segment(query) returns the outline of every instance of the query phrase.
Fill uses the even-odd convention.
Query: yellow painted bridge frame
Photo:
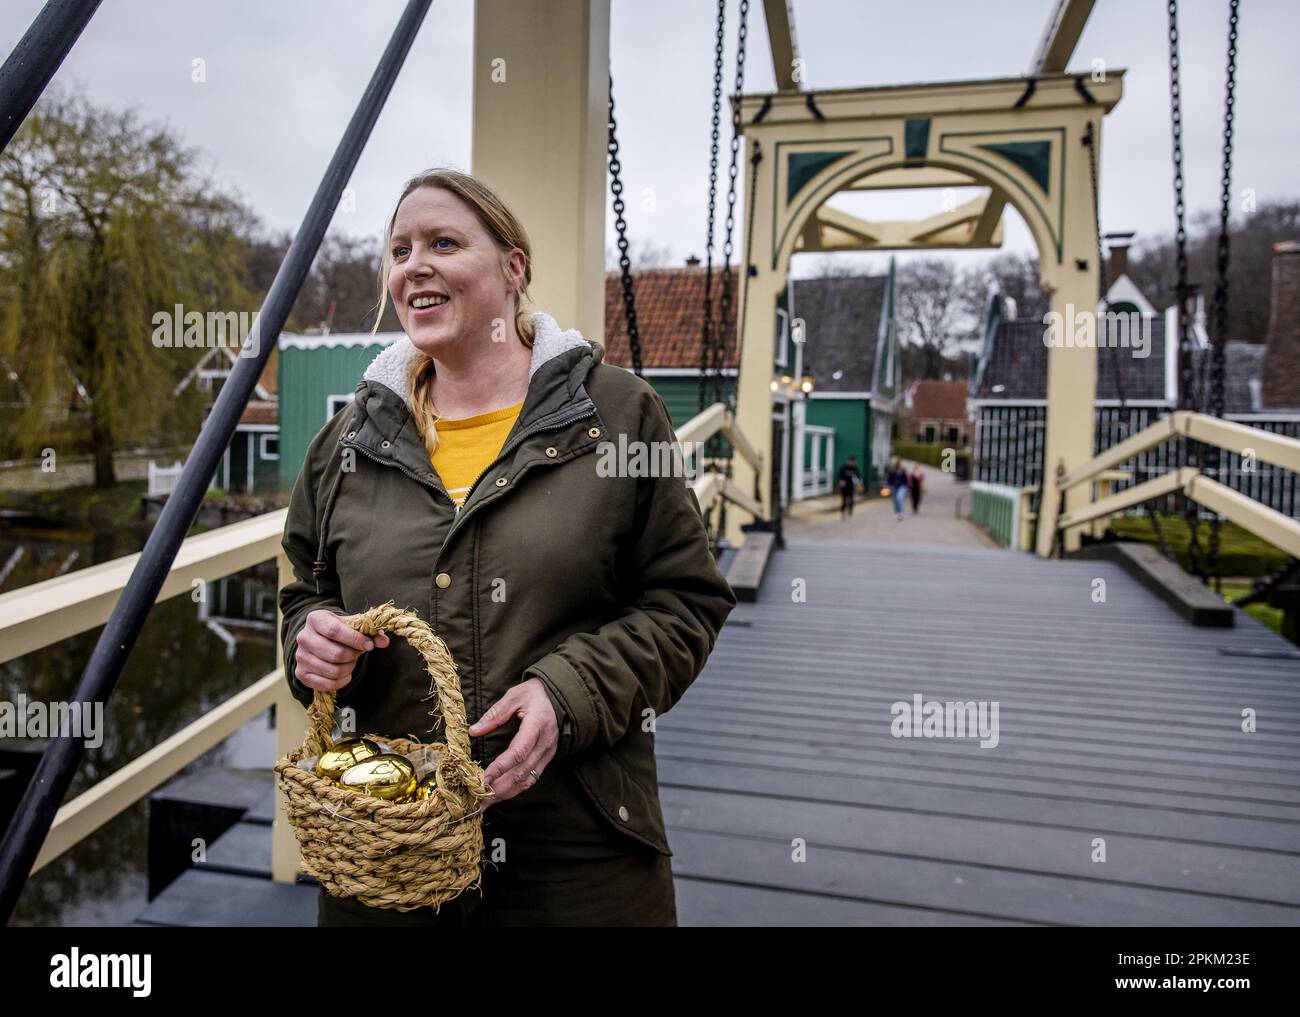
[[[1109,71],[1102,80],[1074,74],[816,92],[744,96],[739,104],[750,156],[745,195],[754,195],[749,272],[742,274],[743,325],[737,415],[739,426],[755,445],[761,464],[771,464],[770,433],[773,318],[793,254],[805,251],[938,249],[998,246],[1001,212],[1007,204],[1017,209],[1037,243],[1042,284],[1056,313],[1095,308],[1099,286],[1096,217],[1086,135],[1092,137],[1099,160],[1102,119],[1121,98],[1123,71]],[[1057,479],[1092,459],[1096,358],[1094,348],[1057,345],[1048,349],[1047,414],[1038,553],[1050,554],[1058,504]],[[825,204],[836,194],[856,189],[987,188],[983,196],[916,223],[864,221]],[[752,489],[751,465],[737,461],[735,485]],[[1085,497],[1078,489],[1066,491],[1067,510]],[[1078,532],[1068,534],[1067,550],[1078,544]],[[770,484],[764,477],[758,487],[769,498]],[[740,542],[738,521],[727,537]]]

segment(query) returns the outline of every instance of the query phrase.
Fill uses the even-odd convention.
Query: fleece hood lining
[[[407,380],[410,364],[420,353],[408,336],[404,335],[379,353],[365,370],[362,379],[382,384],[398,395],[410,407],[410,395]],[[544,312],[536,312],[531,315],[534,331],[534,340],[528,380],[548,361],[572,348],[593,345],[575,329],[562,330],[552,316]]]

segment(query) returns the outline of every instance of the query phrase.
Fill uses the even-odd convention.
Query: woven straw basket
[[[390,751],[408,755],[424,748],[441,752],[436,768],[438,793],[425,801],[396,805],[338,786],[297,763],[317,757],[331,746],[335,693],[316,692],[308,712],[308,728],[303,744],[276,763],[277,785],[285,796],[287,814],[300,846],[303,870],[316,878],[330,895],[353,898],[366,906],[403,911],[442,904],[478,883],[483,857],[481,801],[492,793],[471,753],[465,708],[455,665],[444,642],[414,613],[388,603],[340,620],[369,637],[382,630],[404,637],[422,654],[432,681],[430,696],[436,695],[447,742],[430,744],[382,735],[366,735],[384,742]]]

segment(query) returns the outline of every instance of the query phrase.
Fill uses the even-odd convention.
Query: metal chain
[[[637,318],[625,217],[625,205],[622,198],[623,185],[620,178],[621,168],[617,138],[614,95],[612,73],[609,77],[608,119],[608,150],[613,204],[620,256],[621,283],[627,330],[634,372],[639,377],[643,376],[642,355]]]
[[[1179,407],[1194,408],[1195,393],[1192,384],[1191,346],[1188,331],[1187,301],[1189,296],[1186,243],[1180,75],[1180,63],[1178,53],[1177,0],[1168,0],[1170,58],[1172,149],[1174,176],[1176,229],[1175,239],[1176,251],[1177,285],[1176,290],[1179,314],[1179,374],[1180,380]]]
[[[1180,75],[1180,65],[1178,53],[1177,0],[1168,0],[1171,97],[1171,114],[1175,201],[1178,321],[1179,333],[1179,408],[1197,410],[1198,402],[1195,389],[1188,315],[1189,288],[1186,243]],[[1189,532],[1189,557],[1193,572],[1201,578],[1205,576],[1199,542],[1199,522],[1197,506],[1181,494],[1186,522]],[[1196,445],[1185,438],[1179,438],[1179,465],[1199,466]]]
[[[722,375],[729,338],[735,331],[732,320],[733,288],[731,272],[731,259],[734,252],[733,239],[737,182],[740,159],[741,132],[740,99],[743,89],[746,58],[747,22],[750,0],[740,0],[737,49],[732,108],[732,130],[728,176],[727,212],[724,224],[723,271],[719,310],[717,342],[711,351],[714,359],[711,372],[712,398],[714,402],[724,401],[726,394]],[[733,477],[734,449],[732,454],[725,457],[724,476],[729,480]],[[724,499],[720,508],[719,519],[719,531],[725,533],[727,507]],[[720,435],[716,437],[719,456],[723,456],[723,440]],[[730,402],[734,409],[734,397]]]
[[[755,139],[752,145],[752,153],[749,160],[751,165],[750,184],[747,201],[747,213],[745,260],[742,269],[746,274],[746,278],[758,274],[752,262],[757,177],[758,169],[763,157],[759,141]],[[748,293],[746,289],[746,300],[741,304],[737,338],[743,339],[748,301]],[[739,379],[741,364],[738,356],[737,367],[737,378]],[[737,381],[737,392],[739,385]]]
[[[1234,122],[1235,88],[1239,0],[1230,0],[1221,181],[1220,229],[1217,244],[1217,276],[1214,300],[1215,304],[1214,370],[1211,400],[1211,414],[1222,418],[1225,408],[1224,386],[1225,364],[1224,347],[1227,335],[1228,273],[1230,262],[1229,220],[1231,203],[1231,181]]]
[[[754,230],[755,200],[758,166],[762,159],[762,154],[759,142],[756,138],[752,144],[750,183],[747,201],[747,220],[744,264],[740,270],[748,274],[752,261],[752,250]],[[747,285],[744,290],[744,298],[741,304],[737,334],[737,362],[735,382],[729,404],[733,412],[736,408],[738,393],[740,389],[743,358],[739,355],[744,335],[747,313],[749,290]],[[754,481],[754,498],[761,503],[760,478],[756,470]],[[772,511],[779,525],[780,502],[774,498]],[[779,484],[779,478],[774,478],[774,484]]]
[[[1229,220],[1231,200],[1231,179],[1239,0],[1229,0],[1229,25],[1225,82],[1225,98],[1219,228],[1216,257],[1217,278],[1214,299],[1215,334],[1212,338],[1213,363],[1209,412],[1221,419],[1225,412],[1225,348],[1227,339],[1228,273],[1230,262]],[[1216,592],[1221,593],[1222,582],[1219,573],[1220,545],[1220,519],[1217,513],[1211,519],[1208,571],[1213,576]],[[1209,446],[1207,460],[1215,480],[1223,484],[1221,473],[1223,455],[1218,446]]]
[[[750,0],[740,0],[739,11],[738,43],[733,94],[732,123],[726,218],[724,223],[723,272],[719,312],[719,331],[716,345],[712,352],[714,357],[712,382],[714,401],[721,401],[724,396],[722,370],[732,324],[733,284],[731,274],[731,260],[734,252],[733,239],[737,182],[740,159],[739,151],[742,137],[739,98],[743,91],[746,56],[747,20]]]
[[[1268,576],[1256,580],[1250,592],[1234,601],[1234,606],[1241,607],[1259,603],[1268,603],[1273,591],[1300,574],[1300,559],[1290,556],[1280,569]]]
[[[713,313],[712,290],[712,259],[715,217],[721,100],[723,76],[725,18],[726,0],[718,0],[714,60],[712,122],[708,198],[708,221],[706,238],[705,275],[701,345],[701,361],[699,383],[699,411],[703,412],[708,405],[709,370],[712,362],[712,337]]]

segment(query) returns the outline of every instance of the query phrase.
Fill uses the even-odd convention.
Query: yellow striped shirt
[[[458,513],[473,484],[499,453],[523,406],[521,402],[467,418],[437,420],[438,442],[431,460]]]

